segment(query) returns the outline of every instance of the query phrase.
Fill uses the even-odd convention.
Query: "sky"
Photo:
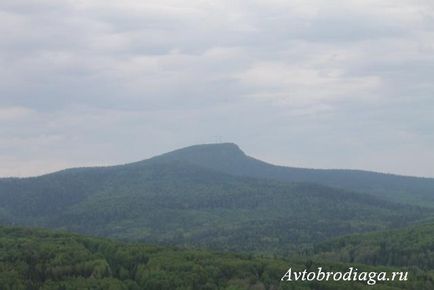
[[[120,164],[144,159],[178,148],[201,143],[234,142],[249,155],[275,164],[315,168],[351,168],[434,178],[434,2],[430,0],[253,0],[185,1],[165,0],[76,0],[1,0],[0,5],[0,176],[33,176],[69,167]]]

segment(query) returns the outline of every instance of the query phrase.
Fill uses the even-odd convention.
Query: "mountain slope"
[[[199,246],[223,250],[246,251],[283,254],[334,236],[353,233],[400,227],[432,215],[431,210],[389,202],[371,196],[313,184],[303,183],[289,184],[271,180],[235,176],[204,168],[185,161],[156,158],[127,165],[99,168],[72,169],[34,178],[0,180],[0,211],[3,224],[14,224],[60,228],[83,233],[133,240],[189,246]]]
[[[434,207],[434,179],[403,176],[365,171],[358,170],[312,169],[277,166],[255,159],[246,155],[237,145],[230,143],[214,144],[197,145],[181,149],[155,157],[156,160],[175,160],[189,162],[199,166],[223,172],[234,175],[261,178],[267,178],[287,182],[306,182],[315,183],[356,191],[372,194],[384,199],[388,199],[402,203]]]

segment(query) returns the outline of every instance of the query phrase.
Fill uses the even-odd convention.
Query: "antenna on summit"
[[[214,135],[214,139],[215,143],[222,143],[222,137],[220,135],[216,135],[215,137]]]

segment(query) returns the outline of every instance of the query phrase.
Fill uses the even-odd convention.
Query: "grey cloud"
[[[190,1],[182,3],[174,1],[57,1],[5,0],[0,5],[0,164],[0,175],[30,175],[70,166],[124,162],[137,160],[177,147],[220,140],[237,142],[249,153],[280,164],[316,167],[349,167],[419,175],[433,175],[434,154],[427,149],[434,144],[432,129],[434,47],[431,41],[434,27],[430,13],[433,7],[430,1],[390,0],[372,1],[284,1]]]

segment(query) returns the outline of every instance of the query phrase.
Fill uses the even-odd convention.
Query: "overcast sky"
[[[22,176],[37,175],[68,167],[117,164],[140,160],[177,148],[200,143],[235,142],[248,154],[270,162],[284,165],[323,168],[354,168],[421,176],[434,176],[434,2],[430,0],[287,0],[222,0],[206,1],[136,0],[87,0],[77,1],[55,0],[0,0],[0,176]]]

